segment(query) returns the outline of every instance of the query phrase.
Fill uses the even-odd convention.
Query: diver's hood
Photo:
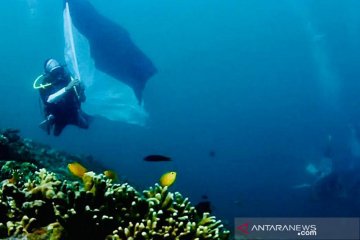
[[[45,72],[49,74],[53,73],[54,71],[58,70],[63,67],[59,64],[59,62],[54,59],[50,59],[46,61],[44,65]]]

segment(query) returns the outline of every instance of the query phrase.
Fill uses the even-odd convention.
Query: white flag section
[[[64,20],[65,56],[65,60],[68,68],[73,77],[80,79],[85,87],[86,100],[82,107],[85,112],[93,116],[100,116],[115,121],[119,121],[144,126],[148,115],[144,108],[138,104],[138,101],[132,89],[127,85],[96,69],[94,62],[90,55],[90,47],[87,39],[78,32],[72,23],[68,3],[66,3],[63,16]]]

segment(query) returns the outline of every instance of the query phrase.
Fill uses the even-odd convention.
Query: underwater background
[[[232,226],[234,217],[283,216],[360,216],[360,144],[357,136],[360,122],[360,14],[360,2],[356,0],[196,0],[151,1],[137,0],[127,1],[123,0],[91,1],[98,11],[127,29],[134,41],[155,63],[158,73],[148,81],[144,94],[145,107],[150,116],[145,127],[99,119],[95,119],[88,131],[69,126],[60,137],[47,136],[37,125],[43,119],[38,92],[32,88],[33,81],[43,70],[43,61],[51,56],[63,61],[63,40],[62,1],[50,0],[15,0],[3,2],[0,11],[0,25],[2,32],[0,40],[0,117],[0,128],[13,127],[21,130],[22,135],[70,152],[94,155],[95,160],[112,169],[136,187],[142,189],[152,185],[166,171],[177,171],[177,181],[171,188],[190,198],[196,204],[205,194],[212,203],[214,214]],[[332,172],[339,173],[338,178],[321,189],[314,187],[321,180],[319,175],[306,170],[309,165],[321,168],[325,150],[331,147]],[[163,154],[172,157],[173,161],[165,163],[149,163],[142,160],[148,154]]]

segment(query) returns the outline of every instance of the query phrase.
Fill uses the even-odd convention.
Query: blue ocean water
[[[28,0],[15,0],[3,2],[0,12],[0,26],[2,30],[0,41],[0,103],[0,127],[12,127],[21,129],[22,135],[74,153],[92,154],[96,160],[116,171],[141,190],[155,183],[164,172],[174,170],[179,174],[172,191],[179,191],[196,204],[204,194],[211,200],[214,214],[232,224],[234,217],[257,216],[360,216],[360,155],[359,151],[360,93],[360,2],[356,0],[227,0],[203,0],[145,1],[91,0],[92,4],[103,14],[127,29],[136,43],[153,61],[158,69],[158,74],[149,80],[144,92],[145,107],[150,116],[147,125],[143,127],[96,118],[88,131],[69,126],[59,138],[48,136],[37,127],[42,118],[38,94],[32,87],[33,80],[41,73],[44,59],[54,57],[63,60],[62,1]],[[324,155],[332,160],[331,176],[336,176],[327,184],[321,185],[323,177],[320,173],[313,175],[305,169],[310,165],[322,170]],[[174,158],[171,163],[149,163],[142,160],[148,154],[164,154]],[[302,183],[311,187],[297,188]]]

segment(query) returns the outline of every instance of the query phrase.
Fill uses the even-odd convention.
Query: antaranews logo
[[[297,233],[298,236],[317,236],[316,225],[312,225],[292,224],[255,224],[249,225],[251,224],[247,222],[237,226],[237,230],[239,230],[242,234],[247,235],[250,233],[261,232],[293,232]]]
[[[237,230],[241,231],[242,233],[246,235],[249,234],[249,223],[246,223],[242,224],[238,226],[237,225]]]
[[[340,239],[347,240],[359,240],[360,226],[359,218],[235,218],[235,238],[239,237],[249,239],[276,239],[280,240],[299,239],[310,240],[323,239],[336,240]]]

